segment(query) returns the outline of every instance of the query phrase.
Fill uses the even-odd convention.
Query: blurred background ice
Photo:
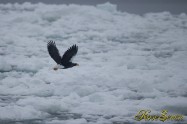
[[[116,5],[118,10],[136,14],[144,14],[150,12],[159,12],[168,11],[173,14],[179,14],[183,12],[187,13],[187,1],[185,0],[0,0],[0,3],[23,3],[25,2],[38,3],[40,2],[48,4],[70,4],[89,5],[93,5],[102,4],[108,2],[109,2]]]

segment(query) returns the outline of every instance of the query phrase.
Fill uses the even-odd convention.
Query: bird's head
[[[73,66],[79,66],[79,64],[78,63],[74,63]]]

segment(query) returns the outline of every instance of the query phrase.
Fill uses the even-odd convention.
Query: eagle
[[[78,46],[76,44],[72,46],[66,51],[62,57],[61,57],[54,41],[49,41],[47,45],[47,47],[49,54],[53,60],[57,63],[57,66],[56,66],[52,69],[56,70],[61,69],[65,69],[70,68],[75,66],[79,66],[80,65],[76,63],[72,63],[71,60],[77,53],[78,51]]]

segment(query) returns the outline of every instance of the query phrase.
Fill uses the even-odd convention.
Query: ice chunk
[[[0,59],[1,59],[0,62],[0,72],[7,72],[12,70],[12,66],[9,64],[7,63],[9,62],[7,62],[1,58]]]

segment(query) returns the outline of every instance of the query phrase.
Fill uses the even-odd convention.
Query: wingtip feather
[[[49,40],[47,46],[53,45],[56,46],[55,41],[50,40],[50,42]]]

